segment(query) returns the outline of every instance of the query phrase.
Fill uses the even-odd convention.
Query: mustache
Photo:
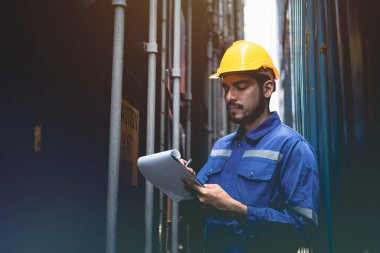
[[[235,102],[228,102],[226,105],[227,110],[229,108],[236,108],[243,109],[243,105],[239,104]]]

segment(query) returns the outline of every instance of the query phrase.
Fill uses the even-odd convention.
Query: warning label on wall
[[[129,184],[136,186],[138,181],[138,173],[137,164],[138,154],[139,132],[139,111],[124,99],[123,99],[122,103],[121,122],[121,133],[120,164],[121,174],[122,180],[127,182]]]

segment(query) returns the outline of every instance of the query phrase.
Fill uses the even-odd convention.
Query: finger
[[[205,187],[211,189],[219,188],[220,186],[217,184],[204,184]]]
[[[187,163],[184,159],[180,158],[179,161],[184,165]]]
[[[187,169],[193,176],[197,176],[196,175],[195,171],[191,168],[186,167],[188,168]]]
[[[200,196],[198,199],[201,204],[204,205],[204,206],[209,204],[209,200],[206,198]]]
[[[181,178],[181,179],[183,182],[184,183],[187,185],[192,186],[193,184],[193,182],[186,178]]]
[[[184,183],[189,186],[195,189],[197,186],[194,182],[186,178],[181,178],[183,182]]]

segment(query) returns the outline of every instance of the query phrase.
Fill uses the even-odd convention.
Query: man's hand
[[[197,192],[199,202],[205,207],[211,207],[215,208],[219,210],[232,212],[245,215],[247,214],[247,206],[238,201],[234,199],[227,193],[217,184],[205,184],[204,186],[200,186],[186,179],[183,179],[184,183],[193,189]]]
[[[196,175],[195,171],[191,168],[190,167],[186,167],[189,172],[194,176],[196,176]],[[187,163],[187,161],[181,158],[178,160],[184,165],[188,164]]]

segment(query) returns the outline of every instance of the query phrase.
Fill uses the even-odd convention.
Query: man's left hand
[[[184,183],[196,191],[198,196],[198,199],[202,206],[207,207],[211,207],[215,208],[219,210],[232,212],[242,214],[247,214],[247,206],[238,201],[234,199],[217,184],[204,184],[204,186],[200,186],[184,178]]]

